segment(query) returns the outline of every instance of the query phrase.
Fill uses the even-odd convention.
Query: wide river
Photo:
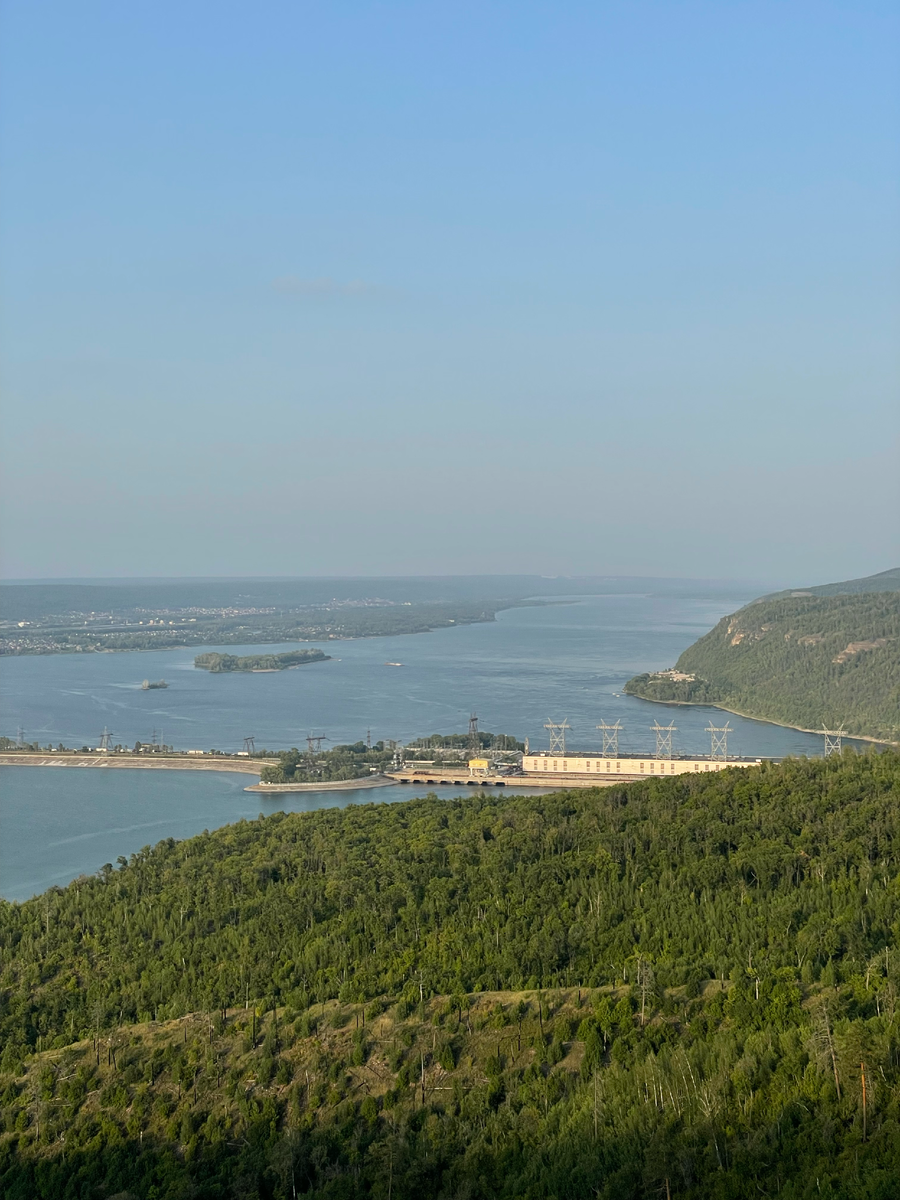
[[[622,695],[622,684],[635,673],[669,667],[685,647],[753,596],[744,592],[705,594],[691,597],[609,595],[501,612],[495,622],[397,637],[323,643],[334,659],[279,673],[211,675],[192,667],[198,647],[158,652],[14,657],[2,660],[2,733],[13,738],[21,726],[27,741],[74,747],[97,745],[104,727],[124,746],[156,736],[178,748],[236,750],[252,734],[258,747],[303,746],[308,732],[325,735],[334,743],[393,738],[404,742],[421,735],[464,731],[474,711],[482,729],[513,734],[537,748],[547,745],[546,721],[568,719],[570,749],[600,750],[597,722],[622,720],[621,751],[651,752],[655,744],[650,725],[676,721],[675,752],[709,752],[708,723],[725,724],[725,715],[712,708],[669,708]],[[0,767],[0,896],[20,900],[169,836],[182,837],[275,809],[298,810],[411,798],[410,787],[263,796],[243,791],[253,778],[236,774]],[[752,756],[822,753],[821,737],[730,715],[729,753]],[[167,690],[141,691],[142,679],[167,680]],[[262,651],[255,646],[219,648],[237,654]]]

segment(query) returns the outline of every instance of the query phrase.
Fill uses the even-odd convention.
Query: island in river
[[[328,660],[332,657],[317,649],[301,649],[279,654],[266,654],[243,656],[237,656],[213,652],[197,655],[194,660],[194,667],[215,673],[236,672],[261,672],[278,671],[304,665],[311,662]]]

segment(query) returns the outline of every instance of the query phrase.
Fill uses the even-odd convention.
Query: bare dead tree
[[[821,1062],[830,1063],[833,1072],[838,1101],[841,1097],[841,1090],[840,1081],[831,1023],[826,1004],[823,999],[814,1012],[814,1024],[813,1041],[817,1056]]]
[[[637,961],[636,980],[639,991],[641,1004],[640,1016],[642,1027],[645,1023],[645,1017],[648,1000],[652,997],[655,983],[654,973],[650,962],[639,954]]]

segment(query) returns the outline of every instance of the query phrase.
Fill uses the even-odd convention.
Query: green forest
[[[0,1192],[5,1198],[370,1197],[564,1198],[896,1197],[900,1188],[900,753],[874,751],[600,789],[526,797],[495,793],[274,815],[179,842],[169,839],[23,904],[0,903]]]
[[[270,671],[282,670],[318,661],[324,661],[331,657],[318,649],[302,649],[278,654],[266,654],[243,656],[237,656],[213,652],[208,652],[195,656],[194,661],[195,668],[207,670],[212,673]]]
[[[900,590],[850,595],[796,595],[762,599],[721,620],[716,627],[682,654],[674,670],[691,678],[674,680],[669,673],[639,675],[625,684],[625,692],[653,701],[720,705],[746,715],[811,729],[844,727],[848,733],[893,742],[900,742]]]

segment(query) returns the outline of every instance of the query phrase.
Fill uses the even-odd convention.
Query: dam
[[[546,788],[564,787],[575,788],[605,786],[648,778],[668,778],[684,774],[701,774],[733,768],[748,768],[769,760],[753,758],[674,757],[670,759],[657,758],[650,755],[613,758],[587,754],[569,755],[544,753],[523,755],[520,770],[499,769],[487,759],[470,759],[468,766],[409,762],[384,774],[396,782],[420,785],[515,786],[532,786]]]

